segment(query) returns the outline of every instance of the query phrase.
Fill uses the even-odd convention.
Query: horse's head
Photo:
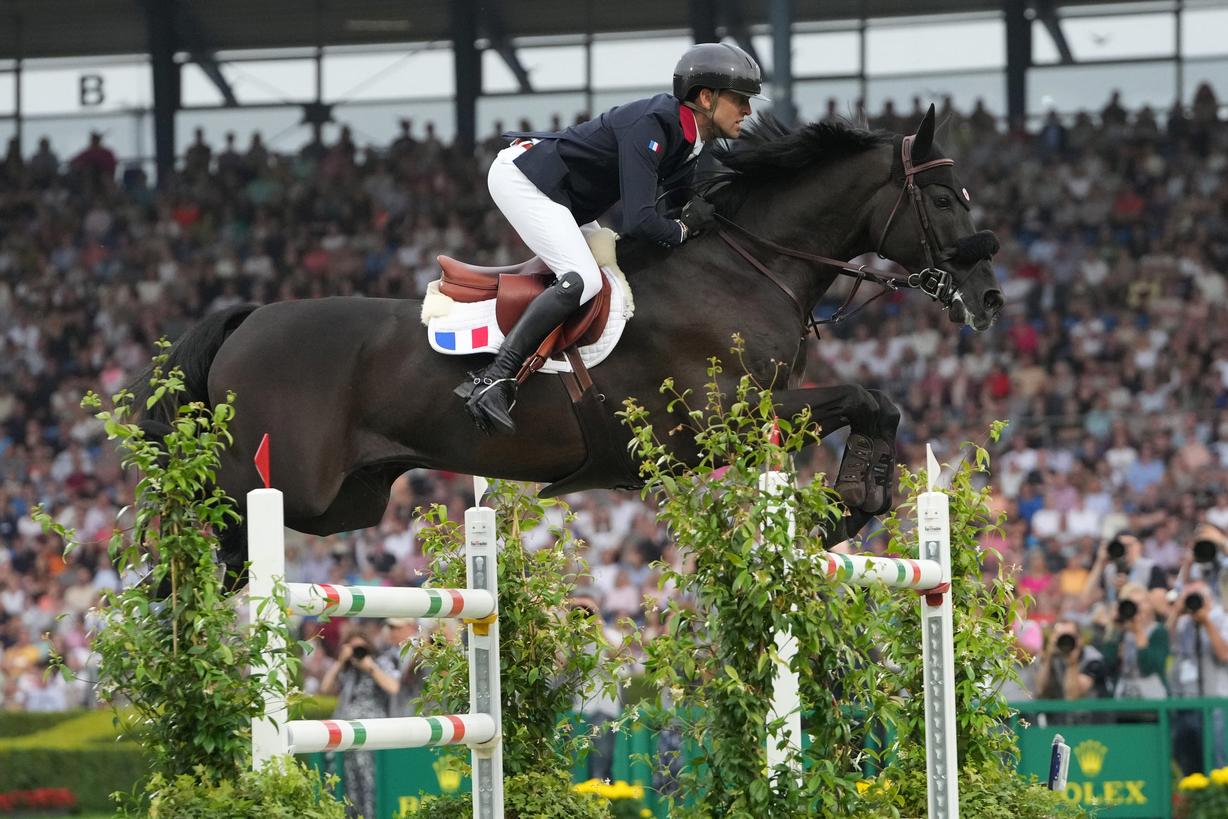
[[[998,248],[998,241],[990,231],[977,231],[970,215],[970,196],[955,174],[954,161],[944,156],[934,141],[935,115],[932,104],[915,135],[895,137],[892,177],[873,198],[868,216],[870,235],[877,240],[877,253],[909,270],[909,283],[943,304],[953,322],[968,325],[978,331],[986,330],[995,320],[1005,303],[991,261]]]

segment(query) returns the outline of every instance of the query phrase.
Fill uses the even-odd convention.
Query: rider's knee
[[[584,304],[593,298],[600,292],[602,285],[602,275],[599,268],[594,264],[591,270],[585,269],[574,271],[583,279],[583,289],[580,303]]]

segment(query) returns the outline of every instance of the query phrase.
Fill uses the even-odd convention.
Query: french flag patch
[[[436,331],[434,335],[437,346],[445,350],[461,352],[474,351],[487,346],[489,342],[489,332],[486,326],[473,328],[467,332],[448,332]]]
[[[661,151],[661,147],[660,143],[654,140],[649,140],[647,144],[649,150],[655,153],[659,153]]]

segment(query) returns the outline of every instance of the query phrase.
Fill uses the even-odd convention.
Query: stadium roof
[[[451,39],[449,0],[176,0],[0,0],[0,58],[60,58],[145,53],[149,39],[144,9],[151,3],[175,3],[179,13],[177,26],[197,50],[220,51],[340,45],[370,45]],[[497,13],[505,37],[617,33],[690,28],[689,3],[679,0],[475,0],[482,18]],[[948,14],[968,14],[1001,11],[1003,0],[794,0],[795,19],[800,22],[855,20],[863,13],[869,18]],[[744,26],[768,23],[772,0],[716,0],[716,7],[736,9]],[[1103,4],[1109,0],[1062,0],[1062,6]]]

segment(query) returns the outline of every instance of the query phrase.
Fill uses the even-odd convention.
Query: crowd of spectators
[[[1003,246],[994,263],[1008,304],[998,325],[980,336],[961,329],[915,293],[888,295],[852,321],[834,326],[812,352],[812,382],[852,381],[885,390],[903,408],[899,460],[918,465],[926,440],[950,458],[965,439],[983,440],[991,419],[1010,419],[1011,427],[994,452],[995,504],[1009,515],[1004,533],[990,540],[1035,602],[1019,626],[1020,646],[1038,659],[1027,669],[1032,692],[1072,696],[1184,693],[1191,670],[1178,659],[1196,615],[1182,608],[1191,584],[1203,583],[1210,624],[1223,624],[1217,561],[1192,561],[1193,542],[1218,538],[1228,520],[1228,130],[1211,87],[1202,85],[1188,109],[1126,111],[1115,96],[1099,114],[1049,115],[1036,130],[1005,130],[982,106],[967,114],[945,105],[940,143],[955,157],[979,227],[995,230]],[[217,151],[199,130],[176,175],[156,188],[138,165],[122,166],[97,134],[82,152],[64,163],[45,141],[27,158],[14,141],[0,165],[0,708],[54,709],[90,703],[89,686],[44,680],[39,672],[53,646],[79,669],[89,664],[88,629],[98,592],[122,583],[107,559],[106,543],[117,512],[132,500],[134,476],[124,473],[99,424],[78,403],[86,389],[113,394],[147,363],[155,339],[176,336],[200,316],[232,304],[341,295],[416,297],[436,277],[439,252],[492,266],[520,261],[527,251],[487,198],[484,170],[503,142],[495,133],[467,156],[407,119],[392,145],[358,147],[345,126],[331,145],[315,138],[295,154],[280,154],[251,133],[244,149],[231,132]],[[412,510],[426,502],[443,502],[458,516],[470,490],[459,476],[415,470],[398,481],[382,524],[363,533],[290,539],[289,578],[417,585],[425,576]],[[611,625],[625,615],[643,620],[643,596],[659,596],[652,561],[678,559],[652,512],[634,493],[591,492],[571,498],[593,577],[586,591]],[[41,502],[59,522],[77,528],[86,545],[69,556],[29,516]],[[342,640],[339,627],[325,634],[326,656],[308,663],[309,687],[319,684]],[[839,458],[841,441],[834,435],[807,467],[830,472]],[[889,108],[868,123],[903,131],[918,118]],[[1197,676],[1200,691],[1228,677],[1228,643],[1213,680]],[[1077,637],[1079,657],[1055,648],[1062,633]],[[1123,602],[1132,601],[1138,620],[1121,620]],[[843,298],[833,290],[827,312]]]

